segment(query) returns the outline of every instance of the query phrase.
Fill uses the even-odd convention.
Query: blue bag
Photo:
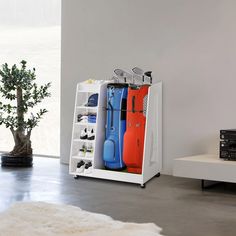
[[[124,165],[122,154],[123,156],[123,142],[124,134],[126,130],[126,112],[127,100],[128,84],[108,84],[107,89],[107,106],[106,129],[106,135],[104,145],[103,154],[104,166],[108,169],[118,170],[125,168],[125,163]]]

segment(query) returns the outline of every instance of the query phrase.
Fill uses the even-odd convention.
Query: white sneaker
[[[90,174],[92,171],[92,162],[90,161],[86,163],[85,166],[84,170],[84,174]]]
[[[92,130],[88,130],[87,135],[87,139],[90,140],[94,140],[95,138],[95,136],[94,129],[90,129]]]
[[[87,147],[85,156],[89,158],[92,157],[93,157],[93,145],[91,144]]]
[[[81,131],[80,138],[80,139],[84,140],[88,138],[87,132],[87,128],[85,128]]]
[[[88,123],[88,117],[86,116],[83,117],[82,116],[79,122],[82,123]]]
[[[81,157],[85,157],[86,151],[87,149],[85,145],[83,145],[82,148],[79,149],[78,156]]]
[[[77,173],[81,173],[84,172],[85,166],[86,163],[82,160],[81,161],[77,163],[76,173],[77,171]]]

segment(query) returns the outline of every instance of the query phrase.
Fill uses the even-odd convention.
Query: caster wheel
[[[79,176],[77,175],[73,177],[75,178],[73,179],[79,179]]]
[[[156,174],[155,177],[160,177],[160,172]]]
[[[140,186],[141,188],[145,188],[147,186],[145,184],[141,184]]]

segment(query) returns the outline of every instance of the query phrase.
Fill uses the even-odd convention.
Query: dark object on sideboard
[[[227,160],[236,161],[236,129],[230,129],[228,130],[220,130],[220,140],[221,138],[220,145],[220,158]]]

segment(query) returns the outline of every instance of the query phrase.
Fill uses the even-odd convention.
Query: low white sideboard
[[[218,155],[205,154],[201,155],[191,156],[175,159],[174,162],[173,175],[179,177],[198,179],[202,180],[202,186],[204,189],[204,180],[227,182],[236,183],[236,161],[232,161],[224,160],[220,159]]]

